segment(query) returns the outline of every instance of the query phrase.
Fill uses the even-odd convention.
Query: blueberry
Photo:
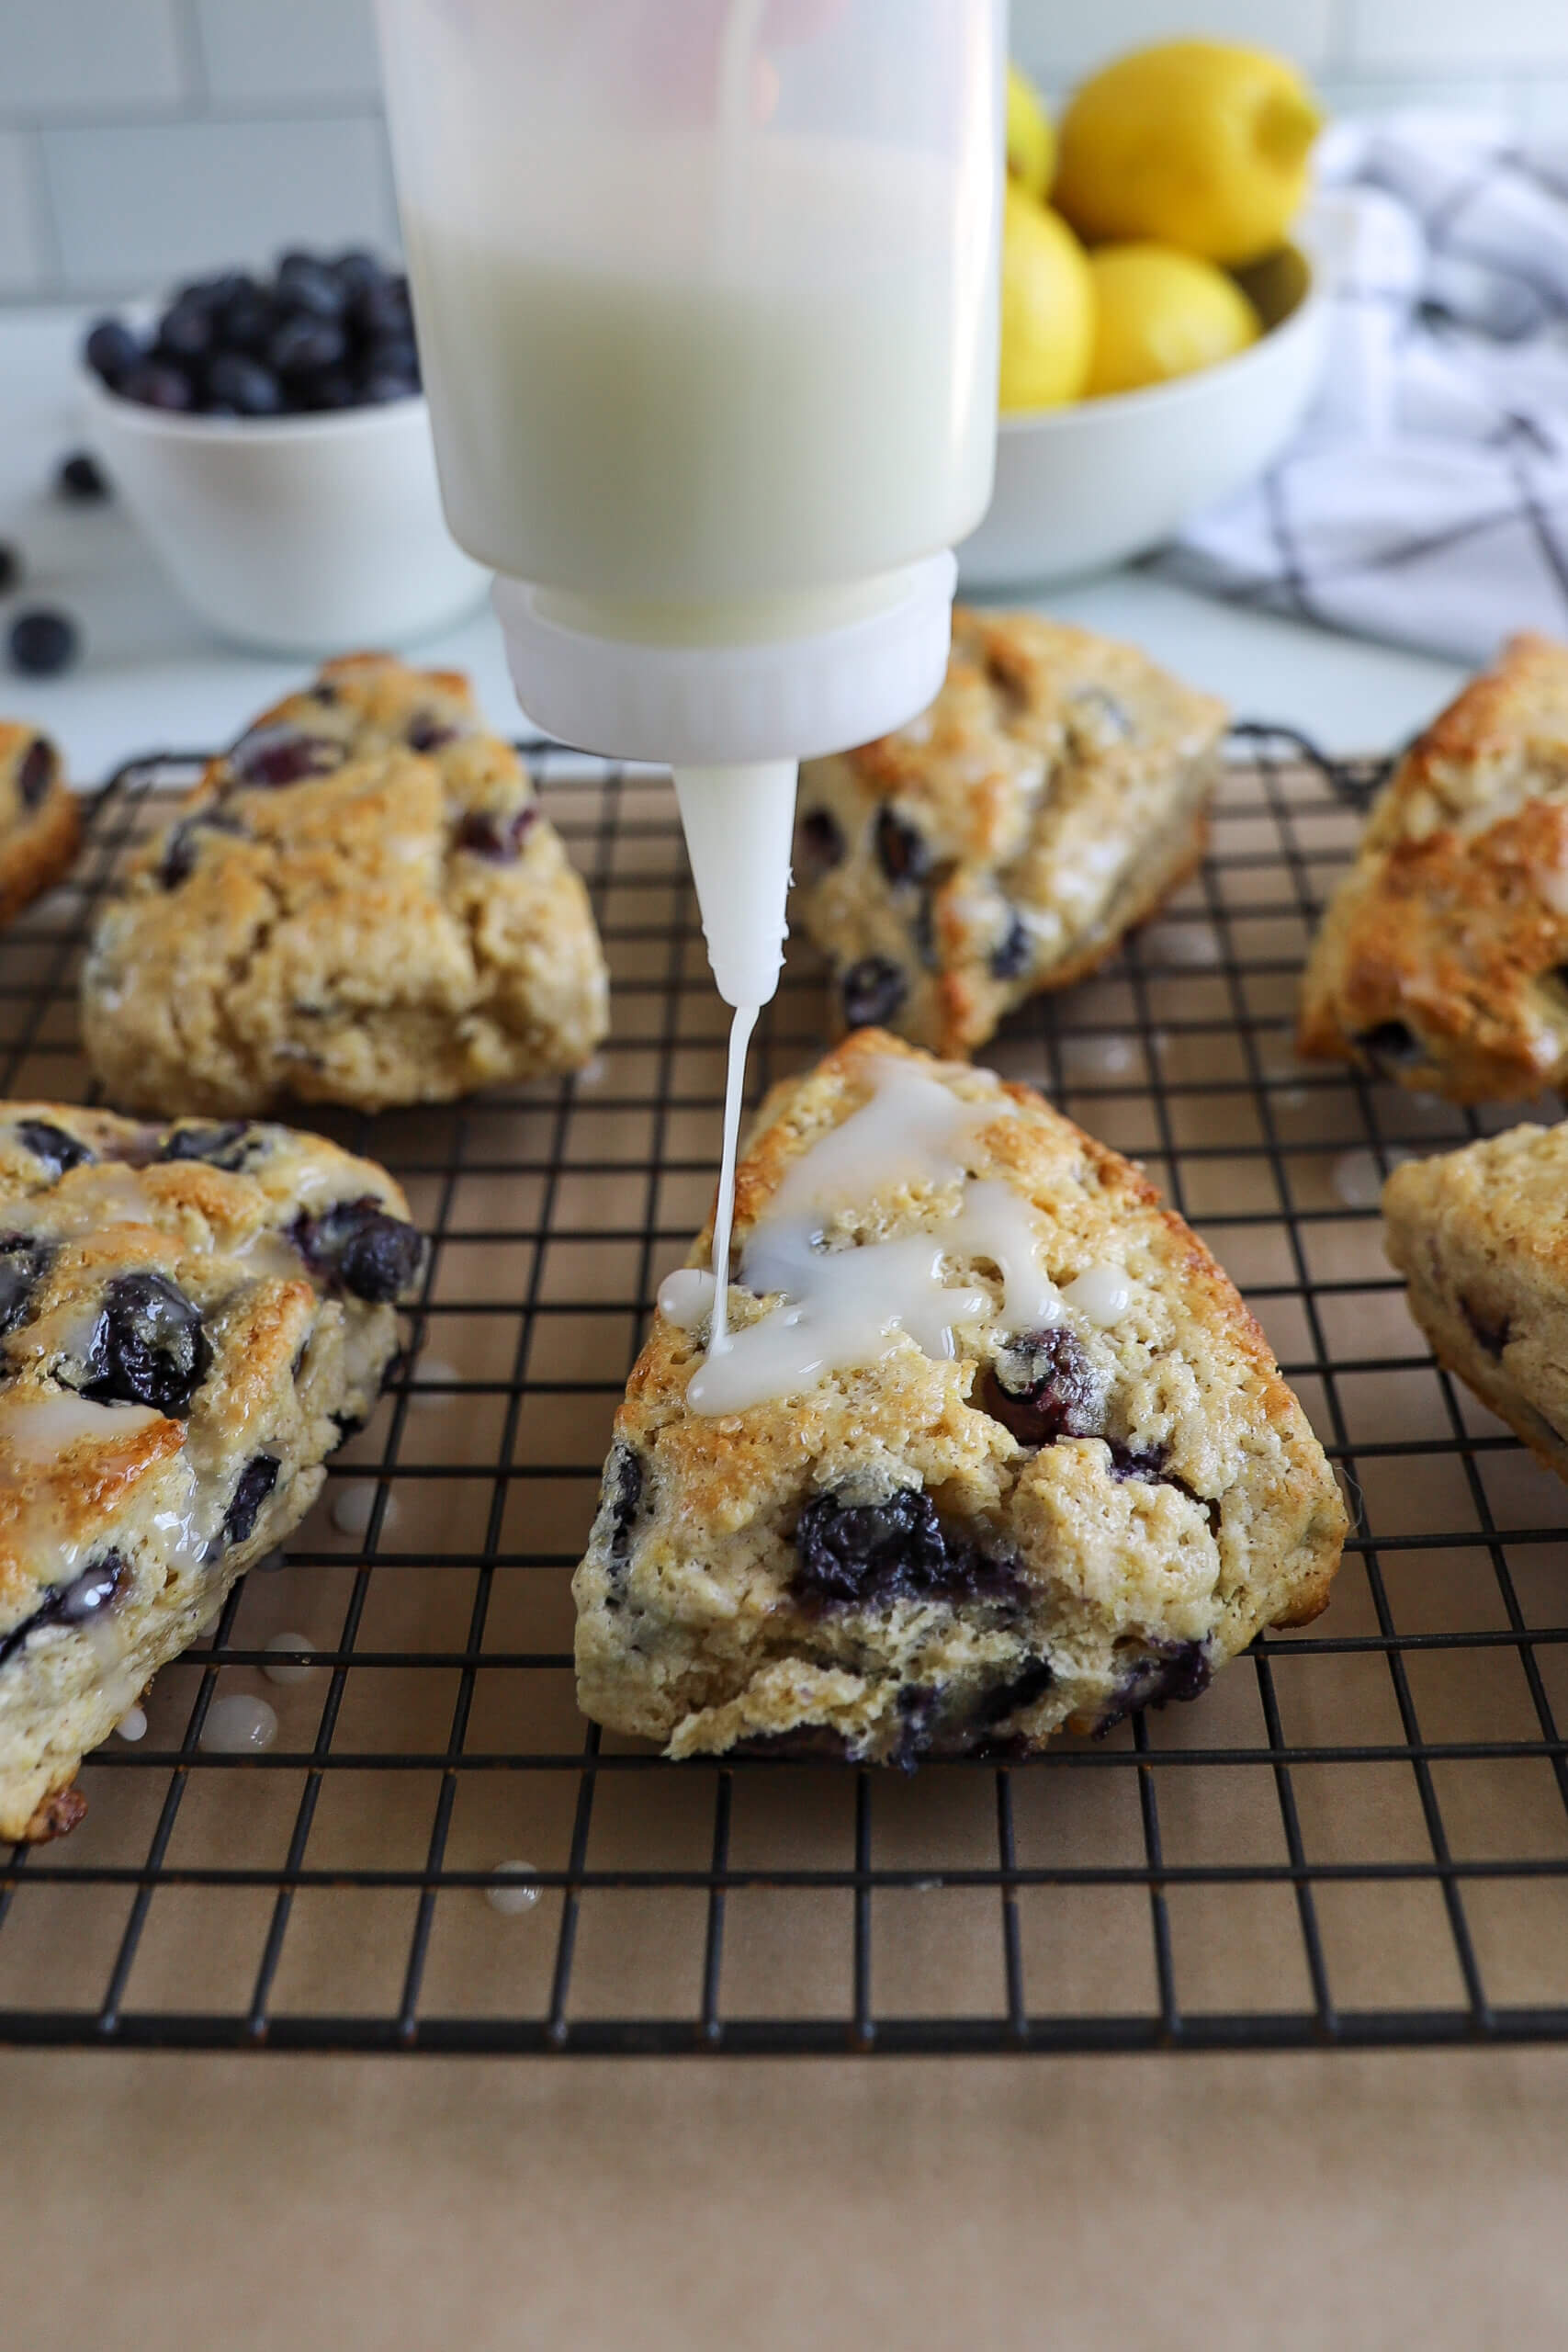
[[[412,375],[383,370],[373,370],[367,373],[361,380],[359,396],[366,404],[385,404],[417,395],[421,389],[418,378]]]
[[[87,365],[109,389],[118,389],[123,379],[140,365],[143,356],[142,345],[135,334],[118,319],[104,316],[94,324],[84,341],[83,355]]]
[[[1500,1359],[1510,1337],[1511,1322],[1506,1312],[1500,1314],[1486,1308],[1470,1295],[1461,1295],[1459,1302],[1464,1318],[1478,1344],[1494,1359]]]
[[[989,968],[993,978],[999,981],[1014,979],[1026,970],[1032,959],[1032,935],[1021,915],[1014,911],[1006,933],[992,952],[989,961]]]
[[[176,413],[187,412],[196,405],[191,379],[185,370],[165,362],[148,359],[138,366],[117,388],[127,399],[157,410]]]
[[[277,376],[287,380],[301,379],[340,366],[348,346],[342,328],[334,322],[302,314],[286,317],[269,340],[265,356]]]
[[[261,416],[276,413],[282,405],[282,393],[276,378],[269,367],[240,351],[228,350],[215,356],[208,370],[208,413],[215,413],[220,403],[233,409],[238,414]]]
[[[0,594],[9,594],[19,584],[22,575],[22,562],[18,552],[12,543],[0,541]]]
[[[160,1162],[201,1162],[230,1172],[238,1172],[253,1154],[256,1134],[248,1121],[235,1121],[218,1125],[199,1125],[178,1127],[168,1136],[154,1157]]]
[[[537,806],[530,801],[508,818],[489,810],[468,810],[460,820],[455,834],[455,846],[495,864],[515,862],[538,816]]]
[[[869,956],[851,966],[840,978],[840,989],[846,1024],[851,1028],[886,1023],[894,1018],[908,995],[908,978],[897,966],[884,956]]]
[[[981,1378],[977,1400],[985,1412],[1006,1427],[1021,1444],[1035,1449],[1062,1439],[1098,1435],[1103,1425],[1105,1400],[1104,1386],[1077,1336],[1065,1324],[1014,1340],[996,1369],[987,1369]]]
[[[328,266],[335,272],[340,283],[350,295],[358,295],[369,287],[381,283],[386,275],[384,266],[374,254],[365,248],[350,248],[334,256]]]
[[[900,817],[888,806],[882,808],[874,826],[874,845],[878,863],[890,884],[897,886],[923,879],[930,870],[931,862],[929,846],[917,828]]]
[[[276,277],[277,300],[292,311],[319,320],[334,322],[344,312],[348,292],[335,270],[308,253],[290,253],[280,263]]]
[[[1129,1715],[1149,1706],[1160,1707],[1171,1701],[1189,1702],[1201,1695],[1213,1678],[1213,1662],[1205,1647],[1198,1642],[1177,1643],[1148,1636],[1148,1655],[1135,1660],[1123,1674],[1095,1728],[1095,1736],[1101,1737]]]
[[[178,1418],[186,1415],[209,1367],[209,1356],[199,1309],[175,1283],[158,1272],[141,1272],[119,1276],[109,1283],[89,1352],[82,1395],[96,1402],[139,1404]]]
[[[825,809],[814,809],[802,813],[796,834],[796,862],[804,878],[816,878],[838,866],[845,856],[846,847],[841,829],[832,815]]]
[[[364,363],[367,372],[385,372],[417,380],[420,373],[417,350],[412,333],[378,336],[367,348]]]
[[[277,313],[269,297],[254,285],[246,285],[229,300],[219,314],[218,327],[225,355],[257,354],[264,347],[277,322]]]
[[[646,1481],[642,1458],[631,1445],[618,1440],[606,1464],[604,1485],[604,1500],[610,1505],[612,1515],[610,1558],[615,1569],[623,1568],[629,1555],[632,1532],[641,1503]]]
[[[75,1136],[55,1125],[47,1121],[23,1120],[16,1124],[14,1132],[25,1148],[49,1169],[51,1175],[56,1178],[76,1166],[95,1164],[96,1155]]]
[[[229,1545],[245,1542],[253,1533],[260,1510],[276,1487],[280,1466],[277,1457],[263,1452],[253,1457],[242,1471],[223,1521],[222,1535]]]
[[[384,336],[404,336],[410,333],[411,314],[405,279],[384,277],[362,288],[353,304],[354,320],[370,342]]]
[[[13,1233],[0,1238],[0,1335],[9,1334],[28,1319],[34,1295],[53,1259],[53,1248],[31,1236]]]
[[[410,748],[420,753],[428,753],[442,747],[457,739],[457,729],[427,713],[420,713],[411,721],[405,732],[405,741]]]
[[[154,349],[158,359],[166,359],[182,368],[203,357],[213,345],[216,323],[212,311],[202,304],[182,300],[164,313],[159,323]]]
[[[105,500],[109,494],[109,485],[93,456],[89,452],[79,451],[70,454],[61,464],[57,471],[56,484],[58,494],[68,501],[79,503],[92,503]]]
[[[1350,1042],[1360,1058],[1378,1075],[1385,1075],[1393,1069],[1412,1067],[1424,1059],[1424,1048],[1411,1028],[1402,1020],[1391,1019],[1353,1035]]]
[[[356,404],[358,396],[352,379],[344,368],[333,368],[305,379],[299,389],[308,407],[314,412],[326,413],[351,408]]]
[[[830,1493],[817,1496],[801,1512],[795,1537],[797,1563],[792,1589],[810,1607],[879,1605],[899,1599],[990,1602],[1018,1599],[1017,1573],[1009,1563],[994,1561],[967,1541],[943,1531],[930,1494],[913,1487],[899,1489],[884,1504],[848,1505]]]
[[[80,638],[76,625],[69,616],[56,610],[38,606],[17,616],[12,624],[8,638],[10,659],[14,668],[24,674],[39,676],[55,675],[72,664],[80,650]]]
[[[1077,721],[1088,722],[1082,730],[1089,736],[1090,742],[1128,740],[1134,731],[1134,719],[1124,705],[1103,686],[1091,685],[1080,688],[1067,697],[1070,730],[1077,736],[1080,730]]]
[[[53,1623],[74,1627],[89,1621],[113,1603],[118,1597],[126,1574],[126,1564],[120,1553],[111,1550],[88,1564],[75,1577],[64,1584],[47,1588],[39,1604],[23,1623],[0,1638],[0,1667],[20,1649],[33,1633]]]
[[[23,807],[30,810],[41,806],[59,771],[57,757],[51,744],[44,738],[35,738],[29,744],[19,763],[17,773],[17,789]]]
[[[228,753],[229,763],[240,784],[277,787],[333,771],[343,763],[346,752],[342,744],[319,737],[309,736],[285,725],[260,728],[241,738]]]
[[[1035,1703],[1055,1681],[1049,1660],[1039,1659],[1021,1669],[1017,1674],[986,1690],[976,1702],[971,1718],[976,1724],[989,1726]]]
[[[295,1243],[312,1270],[331,1283],[370,1303],[392,1303],[410,1289],[423,1264],[424,1240],[414,1227],[388,1215],[373,1195],[333,1205],[317,1217],[302,1213],[290,1229]]]
[[[195,869],[199,835],[206,831],[243,838],[246,831],[240,822],[215,810],[188,819],[175,826],[168,834],[158,869],[158,879],[164,889],[173,889],[182,885]]]

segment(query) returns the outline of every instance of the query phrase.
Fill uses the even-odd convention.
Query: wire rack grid
[[[582,1723],[572,1702],[570,1576],[591,1518],[610,1420],[658,1289],[705,1214],[716,1156],[725,1052],[667,777],[529,744],[547,804],[588,879],[615,979],[613,1039],[578,1078],[378,1118],[306,1116],[398,1173],[434,1243],[412,1368],[332,1467],[325,1494],[275,1569],[244,1578],[204,1642],[157,1679],[142,1743],[110,1742],[84,1770],[90,1814],[72,1838],[0,1866],[0,2041],[82,2045],[491,2052],[988,2052],[1393,2045],[1568,2037],[1568,1610],[1562,1488],[1429,1358],[1378,1249],[1377,1183],[1395,1158],[1478,1133],[1476,1116],[1294,1059],[1290,1042],[1302,953],[1377,770],[1330,764],[1281,729],[1237,729],[1202,874],[1091,983],[1027,1008],[987,1055],[1145,1165],[1241,1283],[1344,1479],[1355,1522],[1330,1614],[1306,1632],[1261,1638],[1204,1696],[1022,1764],[957,1758],[901,1775],[761,1758],[672,1765]],[[0,1050],[6,1094],[82,1100],[74,989],[85,934],[130,844],[166,813],[197,763],[170,752],[125,768],[97,803],[76,876],[0,939]],[[754,1087],[812,1058],[825,1041],[820,967],[795,951],[754,1052]],[[280,1717],[276,1746],[243,1760],[202,1747],[202,1723],[219,1690],[264,1692]],[[307,1670],[284,1687],[262,1679],[271,1635],[302,1634]]]

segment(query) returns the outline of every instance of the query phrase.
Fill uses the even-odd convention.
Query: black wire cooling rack
[[[1238,729],[1202,875],[1091,984],[1029,1007],[987,1057],[1145,1163],[1241,1283],[1345,1481],[1356,1519],[1331,1611],[1308,1632],[1261,1638],[1204,1696],[1022,1764],[930,1762],[913,1777],[758,1758],[672,1765],[585,1724],[572,1704],[569,1579],[591,1518],[609,1421],[657,1290],[704,1215],[717,1147],[725,1019],[708,979],[667,778],[529,745],[550,808],[588,877],[615,977],[615,1035],[578,1079],[375,1120],[312,1119],[397,1171],[434,1242],[413,1369],[344,1455],[279,1568],[245,1578],[205,1643],[159,1678],[140,1744],[113,1740],[85,1769],[89,1816],[71,1838],[0,1868],[0,2040],[30,2043],[469,2052],[979,2052],[1426,2044],[1568,2037],[1568,1621],[1563,1490],[1430,1361],[1378,1250],[1377,1183],[1394,1158],[1477,1133],[1474,1116],[1292,1058],[1293,1005],[1304,943],[1379,770],[1331,764],[1284,730]],[[74,983],[86,929],[127,846],[189,781],[196,761],[169,753],[128,766],[96,805],[78,876],[0,940],[0,1038],[6,1093],[80,1099]],[[818,967],[795,952],[754,1056],[758,1088],[820,1050],[825,1010]],[[241,1759],[202,1745],[219,1691],[264,1695],[279,1718],[276,1746]],[[304,1635],[306,1673],[283,1688],[264,1676],[278,1631]]]

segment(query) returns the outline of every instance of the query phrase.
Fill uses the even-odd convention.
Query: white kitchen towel
[[[1488,659],[1506,634],[1529,627],[1568,637],[1568,141],[1520,141],[1500,119],[1413,110],[1336,126],[1319,144],[1319,232],[1331,289],[1328,362],[1322,392],[1294,444],[1260,482],[1194,522],[1156,564],[1224,599],[1477,662]]]

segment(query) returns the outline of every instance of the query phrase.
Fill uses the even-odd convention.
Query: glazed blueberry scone
[[[288,1127],[243,1123],[145,1125],[97,1110],[8,1102],[0,1117],[0,1839],[44,1838],[70,1828],[85,1808],[73,1775],[163,1666],[186,1649],[240,1575],[299,1523],[322,1486],[324,1460],[370,1413],[398,1351],[398,1304],[412,1299],[425,1252],[400,1191],[380,1168]]]
[[[704,1358],[713,1295],[705,1235],[660,1292],[659,1314],[619,1412],[588,1552],[575,1577],[579,1703],[602,1724],[659,1741],[673,1758],[761,1743],[900,1764],[995,1742],[1032,1750],[1059,1727],[1103,1730],[1144,1704],[1196,1695],[1261,1626],[1303,1623],[1325,1607],[1347,1524],[1338,1488],[1304,1416],[1236,1292],[1201,1244],[1138,1172],[1025,1089],[864,1030],[767,1100],[739,1175],[730,1347]]]
[[[1035,616],[960,612],[945,685],[931,709],[896,735],[803,769],[795,850],[795,922],[831,959],[839,1012],[847,1027],[878,1023],[937,1051],[963,1056],[987,1041],[1004,1014],[1034,992],[1063,987],[1087,974],[1195,867],[1205,845],[1208,804],[1218,778],[1225,711],[1217,701],[1185,688],[1134,650]]]
[[[36,729],[19,721],[0,720],[0,922],[7,921],[64,876],[74,860],[80,842],[81,824],[78,800],[67,783],[57,747]]]
[[[1545,1464],[1568,1478],[1568,1123],[1550,1128],[1526,1125],[1443,1155],[1402,1164],[1387,1181],[1382,1199],[1387,1254],[1406,1281],[1408,1305],[1441,1363],[1459,1375]]]
[[[1345,1060],[1401,1085],[1464,1102],[1523,1099],[1568,1079],[1568,649],[1536,635],[1512,639],[1495,670],[1473,680],[1404,756],[1371,811],[1353,866],[1336,889],[1313,948],[1304,979],[1299,1045],[1303,1056]]]
[[[416,672],[386,656],[359,655],[327,663],[313,686],[276,706],[208,770],[176,822],[139,853],[96,930],[83,979],[83,1023],[87,1057],[112,1100],[134,1111],[253,1114],[287,1097],[366,1107],[451,1099],[482,1086],[581,1068],[607,1029],[607,977],[587,897],[514,750],[479,728],[466,682],[455,673]]]

